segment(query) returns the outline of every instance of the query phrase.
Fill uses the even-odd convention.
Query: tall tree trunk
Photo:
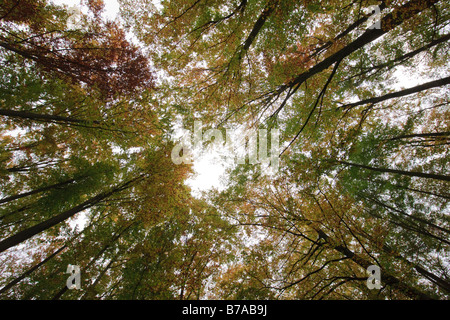
[[[141,175],[124,183],[116,186],[107,192],[103,192],[86,201],[81,204],[74,207],[60,214],[34,226],[24,230],[0,242],[0,253],[12,247],[17,245],[39,233],[48,229],[62,222],[80,212],[97,204],[108,197],[129,187],[134,183],[144,177]]]
[[[52,160],[42,161],[21,166],[16,166],[9,168],[6,169],[6,171],[11,173],[16,172],[25,172],[29,171],[34,168],[40,169],[49,167],[68,161],[68,159],[63,159],[65,160]]]
[[[33,206],[31,205],[26,205],[24,206],[23,206],[13,211],[6,213],[1,216],[0,215],[0,220],[4,220],[3,219],[16,213],[22,212],[27,210],[31,208]]]
[[[120,232],[112,237],[112,238],[108,243],[103,246],[101,250],[97,253],[83,269],[85,271],[89,269],[111,246],[113,244],[130,229],[133,224],[134,226],[134,221]],[[51,300],[58,300],[66,293],[68,289],[66,285],[60,289],[54,296]]]
[[[328,57],[307,71],[299,75],[287,84],[281,86],[277,91],[278,94],[289,88],[293,88],[321,71],[325,70],[338,61],[339,61],[366,45],[372,42],[390,31],[407,20],[435,4],[440,0],[412,0],[399,8],[388,14],[381,20],[381,29],[370,29],[365,32],[359,37],[349,44],[337,52]]]
[[[39,121],[57,123],[80,124],[86,125],[95,124],[100,124],[101,122],[97,120],[91,120],[93,121],[78,119],[70,117],[59,116],[55,115],[41,114],[25,111],[19,111],[3,109],[0,109],[0,115],[24,119]]]
[[[409,176],[416,177],[431,179],[446,181],[450,181],[450,176],[437,174],[433,174],[411,171],[398,170],[394,169],[382,168],[373,167],[365,165],[358,164],[352,163],[345,161],[336,161],[339,163],[347,165],[366,169],[378,172],[387,173],[391,173]]]
[[[446,280],[428,271],[420,265],[411,262],[407,259],[402,256],[397,252],[393,250],[388,246],[384,244],[382,250],[401,260],[405,262],[409,265],[413,267],[417,272],[449,293],[450,293],[450,283]]]
[[[97,277],[93,284],[87,288],[85,292],[80,299],[80,300],[91,299],[95,297],[93,297],[94,293],[93,290],[94,290],[96,286],[109,269],[112,267],[113,263],[117,261],[117,258],[119,254],[117,254],[117,255],[113,257],[107,265],[100,273]]]
[[[446,199],[450,199],[450,194],[437,194],[432,192],[426,191],[421,190],[413,188],[405,187],[397,185],[395,185],[395,186],[406,190],[415,192],[420,193],[427,194],[433,196],[442,198]]]
[[[25,278],[27,277],[36,270],[56,256],[66,248],[67,248],[67,245],[64,245],[49,256],[45,259],[31,268],[15,279],[6,285],[1,289],[0,290],[0,294],[2,294],[10,289]]]
[[[443,289],[448,293],[450,293],[450,283],[444,279],[443,279],[428,271],[418,265],[417,265],[413,267],[415,268],[415,270],[429,280],[438,286]]]
[[[343,31],[335,37],[332,41],[328,41],[319,47],[315,49],[313,54],[310,56],[313,57],[320,53],[324,50],[328,48],[336,41],[342,38],[350,33],[363,24],[369,19],[372,14],[372,13],[363,16],[357,20],[349,26]],[[384,10],[386,7],[384,0],[379,6],[380,11]]]
[[[8,290],[36,270],[41,266],[52,259],[53,258],[66,248],[68,247],[71,242],[73,242],[79,237],[83,234],[89,229],[93,227],[95,224],[100,218],[95,222],[93,221],[89,222],[91,223],[76,235],[69,240],[66,244],[52,254],[44,260],[33,267],[26,272],[21,276],[13,281],[2,289],[1,289],[0,293],[4,293],[3,292]],[[52,275],[50,275],[50,279],[51,278],[56,275],[56,274]],[[28,298],[24,298],[25,301]]]
[[[17,118],[49,123],[62,124],[87,128],[102,130],[106,131],[117,132],[125,134],[135,134],[137,132],[118,129],[110,128],[107,127],[107,123],[105,121],[95,120],[87,120],[61,116],[44,114],[40,114],[26,111],[18,111],[12,110],[0,109],[0,115]]]
[[[259,32],[260,32],[266,21],[271,15],[274,11],[279,3],[279,0],[270,0],[265,7],[258,18],[253,27],[249,35],[245,41],[239,54],[239,59],[246,53],[256,38]]]
[[[395,288],[407,296],[413,299],[428,300],[434,300],[430,296],[407,284],[401,280],[381,268],[381,278],[383,282]],[[334,249],[353,261],[365,269],[374,264],[357,254],[353,252],[345,246],[334,243],[330,237],[321,230],[316,230],[320,237],[333,247]]]
[[[391,140],[397,140],[411,138],[422,138],[426,137],[430,138],[443,137],[448,137],[450,136],[450,132],[436,132],[434,133],[429,133],[413,134],[401,135],[388,139]]]
[[[401,210],[391,206],[377,199],[370,196],[366,197],[360,194],[361,197],[377,204],[382,207],[389,210],[390,211],[396,212],[407,218],[424,224],[438,231],[440,231],[445,233],[450,234],[450,230],[447,229],[443,227],[441,227],[425,219],[417,217],[415,217]],[[446,241],[447,244],[450,244],[450,242]]]
[[[352,79],[363,75],[368,73],[374,70],[379,70],[386,67],[392,67],[395,63],[399,63],[405,61],[405,60],[415,56],[420,53],[437,45],[445,42],[450,40],[450,34],[446,34],[446,35],[434,40],[427,44],[417,49],[400,56],[392,60],[367,68],[362,71],[347,78],[346,80]]]
[[[339,108],[348,110],[361,105],[369,104],[373,104],[388,100],[390,99],[397,98],[409,95],[433,88],[438,87],[444,86],[450,84],[450,76],[448,77],[429,82],[413,87],[373,98],[363,100],[353,103],[343,105],[339,107]]]
[[[410,267],[414,269],[421,275],[427,279],[434,283],[443,289],[450,293],[450,283],[446,280],[430,272],[420,265],[420,264],[412,262],[403,256],[397,251],[393,250],[389,245],[383,244],[381,249],[390,256],[391,256],[405,263]],[[376,243],[376,239],[374,239],[370,234],[365,233],[361,235],[369,241],[369,242]]]
[[[50,189],[57,188],[70,184],[76,181],[75,179],[68,179],[68,180],[58,183],[44,187],[39,188],[31,191],[19,194],[2,199],[0,199],[0,204],[1,204],[15,200],[22,198],[39,193],[50,190]]]

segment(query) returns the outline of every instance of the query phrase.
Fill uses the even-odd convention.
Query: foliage
[[[44,0],[0,1],[0,247],[0,297],[10,299],[448,299],[450,294],[449,245],[449,93],[449,4],[436,0],[385,1],[191,0],[176,1],[120,0],[120,17],[111,22],[103,17],[103,1],[84,1],[78,24],[73,24],[69,9]],[[227,172],[226,188],[194,197],[185,181],[194,174],[190,165],[172,163],[170,133],[176,124],[191,128],[195,119],[220,130],[229,127],[280,129],[280,169],[268,175],[260,165],[236,164]],[[67,264],[81,266],[83,290],[68,290],[65,285]],[[366,286],[367,266],[379,265],[382,275],[382,289],[372,291]],[[371,14],[363,9],[374,5],[381,9],[380,28],[370,28]]]

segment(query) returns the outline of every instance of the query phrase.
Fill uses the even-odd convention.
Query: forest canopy
[[[115,20],[105,15],[106,0],[82,0],[73,7],[46,0],[0,0],[0,298],[11,300],[42,299],[95,300],[294,299],[379,300],[447,300],[450,296],[450,175],[449,156],[450,134],[450,34],[450,3],[440,0],[347,1],[237,0],[118,0],[119,11]],[[218,147],[228,155],[237,150],[250,153],[244,162],[232,157],[221,187],[193,193],[188,181],[197,174],[192,161],[175,161],[198,151],[211,152],[210,143],[221,144],[223,136],[234,143]],[[200,141],[180,149],[175,136],[178,127],[200,130]],[[82,276],[78,289],[68,288],[68,266],[78,266]],[[382,279],[376,289],[368,285],[369,267],[377,266]],[[225,134],[236,127],[241,139]]]

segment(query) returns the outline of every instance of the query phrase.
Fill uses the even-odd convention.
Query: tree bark
[[[68,180],[48,186],[39,188],[31,191],[19,194],[2,199],[0,199],[0,204],[1,204],[15,200],[29,196],[35,194],[50,190],[50,189],[57,188],[70,184],[76,181],[75,179],[68,179]]]
[[[396,212],[407,218],[424,224],[434,229],[445,233],[450,234],[450,230],[447,229],[439,226],[422,218],[412,216],[401,210],[393,207],[387,204],[382,202],[382,201],[369,196],[370,197],[362,197],[377,204],[382,207],[391,211]],[[438,238],[440,239],[450,245],[450,242],[449,242],[444,239]]]
[[[388,285],[393,286],[401,292],[413,299],[428,300],[434,300],[430,296],[405,283],[401,280],[381,268],[382,275],[381,276],[382,281]],[[368,261],[364,258],[357,254],[353,252],[345,246],[333,244],[333,241],[331,241],[330,237],[321,230],[316,230],[321,238],[325,240],[329,244],[337,251],[341,253],[345,256],[353,261],[365,269],[374,264]]]
[[[20,276],[15,279],[9,283],[1,289],[0,290],[0,294],[2,294],[10,289],[25,278],[27,277],[36,270],[47,262],[49,261],[57,255],[66,248],[67,248],[67,245],[64,245],[45,259],[28,270]]]
[[[0,115],[24,119],[39,121],[57,123],[81,124],[85,125],[96,124],[100,124],[101,122],[97,120],[91,120],[93,121],[78,119],[70,117],[59,116],[55,115],[41,114],[25,111],[18,111],[12,110],[0,109]]]
[[[130,225],[125,228],[120,232],[119,233],[114,235],[110,241],[104,245],[100,251],[94,256],[84,268],[85,271],[89,269],[105,252],[107,250],[111,247],[111,245],[115,243],[134,223],[131,223]],[[65,292],[66,293],[68,289],[66,285],[60,289],[55,295],[52,299],[53,300],[59,300]]]
[[[409,176],[415,177],[419,177],[428,179],[432,179],[444,181],[450,181],[450,176],[437,174],[433,174],[418,172],[400,170],[384,168],[379,168],[358,164],[352,163],[345,161],[336,161],[339,163],[347,165],[366,169],[378,172],[387,173],[391,173]]]
[[[450,132],[436,132],[434,133],[426,133],[416,134],[400,135],[389,139],[390,141],[395,140],[411,138],[422,138],[426,137],[430,138],[441,137],[445,137],[450,136]]]
[[[58,215],[38,224],[34,226],[24,230],[0,242],[0,253],[27,240],[36,235],[62,222],[80,212],[97,204],[101,201],[118,192],[124,190],[129,187],[135,182],[141,179],[143,175],[137,177],[115,187],[108,191],[101,193],[86,201],[81,204],[74,207]]]
[[[388,14],[381,20],[381,29],[370,29],[365,32],[359,37],[349,44],[337,52],[328,57],[305,72],[299,75],[294,79],[288,83],[279,87],[277,91],[278,94],[289,88],[295,87],[316,74],[328,68],[336,62],[341,60],[366,45],[387,33],[397,26],[440,1],[438,0],[412,0],[399,8]]]
[[[379,70],[383,68],[392,66],[396,63],[405,61],[405,60],[415,56],[416,55],[439,44],[443,43],[449,40],[450,40],[450,34],[446,34],[446,35],[434,40],[427,44],[413,51],[407,53],[394,59],[378,65],[373,66],[369,68],[364,69],[363,71],[357,74],[353,75],[346,79],[346,80],[361,76],[365,74],[374,70]]]
[[[413,267],[417,272],[449,293],[450,293],[450,283],[444,279],[443,279],[436,275],[428,271],[421,266],[417,264],[415,264],[411,262],[407,259],[403,257],[398,253],[397,253],[389,247],[387,245],[383,245],[383,251],[384,251],[405,262],[409,265]]]
[[[450,84],[450,76],[448,77],[429,82],[410,88],[391,93],[377,97],[372,98],[363,100],[353,103],[343,105],[338,108],[343,109],[349,110],[353,108],[361,105],[370,104],[374,104],[385,101],[390,99],[397,98],[409,95],[423,91],[429,89],[444,86]]]
[[[239,56],[241,57],[250,47],[254,41],[268,18],[269,18],[276,8],[279,2],[279,0],[272,0],[268,2],[268,3],[261,13],[254,25],[249,35],[245,41]]]
[[[112,258],[108,264],[100,273],[92,285],[87,288],[84,294],[80,299],[80,300],[91,299],[90,295],[92,295],[94,289],[101,279],[111,267],[116,260],[118,255],[116,255],[116,256]]]

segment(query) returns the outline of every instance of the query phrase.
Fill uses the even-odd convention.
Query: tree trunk
[[[67,248],[67,245],[64,245],[45,259],[39,263],[28,270],[20,276],[15,279],[9,283],[0,290],[0,294],[2,294],[7,291],[32,273],[47,262],[53,258],[66,248]]]
[[[57,123],[80,124],[86,125],[95,124],[100,124],[101,122],[97,120],[93,120],[91,121],[87,120],[83,120],[69,117],[59,116],[55,115],[41,114],[25,111],[18,111],[12,110],[0,109],[0,115],[24,119],[39,121]]]
[[[141,179],[143,175],[137,177],[117,186],[106,192],[103,192],[86,201],[81,204],[74,207],[60,214],[34,226],[24,230],[0,242],[0,253],[29,239],[35,235],[40,233],[62,222],[80,212],[97,204],[108,197],[129,187],[135,182]]]
[[[450,132],[436,132],[434,133],[427,133],[415,134],[401,135],[388,139],[391,140],[397,140],[411,138],[422,138],[427,137],[431,138],[442,137],[446,137],[450,136]]]
[[[363,100],[353,103],[343,105],[339,107],[339,108],[348,110],[361,105],[369,104],[373,104],[388,100],[390,99],[397,98],[409,95],[432,88],[444,86],[450,84],[450,76],[448,77],[429,82],[410,88],[391,93],[377,97],[372,98]]]
[[[441,227],[425,219],[417,217],[415,217],[399,209],[393,207],[383,202],[382,201],[372,197],[367,197],[360,195],[364,198],[375,203],[380,206],[391,211],[396,212],[409,219],[414,220],[420,223],[422,223],[438,231],[444,232],[445,233],[450,234],[450,230],[447,229],[443,227]],[[438,238],[444,241],[448,244],[450,244],[450,242],[449,242],[444,239]]]
[[[348,56],[359,49],[375,40],[409,19],[440,1],[437,0],[412,0],[399,8],[388,14],[381,20],[381,29],[370,29],[365,32],[359,37],[349,44],[337,52],[333,54],[307,71],[301,74],[287,84],[280,87],[277,91],[278,94],[289,88],[295,87],[316,74],[330,67],[330,66]]]
[[[409,176],[416,177],[439,180],[444,181],[450,181],[450,176],[443,175],[437,174],[432,174],[419,172],[407,171],[393,169],[383,168],[379,168],[358,164],[352,163],[345,161],[336,161],[339,163],[347,165],[366,169],[378,172],[387,173],[391,173]]]
[[[430,296],[418,290],[403,282],[399,279],[381,268],[381,278],[383,282],[399,290],[399,291],[413,299],[428,300],[433,300]],[[348,249],[346,246],[338,245],[333,244],[329,236],[320,230],[316,230],[321,238],[325,240],[329,244],[336,250],[362,267],[366,270],[370,266],[374,264]]]
[[[258,34],[261,30],[266,21],[271,15],[276,8],[278,4],[279,0],[272,0],[268,2],[266,6],[261,13],[259,17],[253,27],[252,30],[249,35],[245,41],[243,45],[242,50],[239,55],[240,59],[244,53],[248,50],[256,38]]]
[[[117,241],[134,223],[131,223],[130,225],[125,228],[119,233],[113,236],[113,237],[108,243],[103,246],[101,250],[97,253],[95,257],[93,257],[90,261],[84,268],[85,271],[89,269],[104,253],[107,249],[111,247],[111,245]],[[59,300],[62,296],[63,294],[67,292],[68,289],[66,285],[60,289],[55,295],[52,299],[53,300]]]
[[[10,212],[6,213],[1,216],[0,215],[0,220],[4,220],[3,219],[16,213],[22,212],[27,210],[31,208],[33,206],[31,205],[27,205],[20,207],[20,208]]]
[[[427,44],[415,50],[405,54],[387,62],[367,68],[363,71],[359,73],[353,75],[347,78],[346,80],[352,79],[356,77],[359,77],[370,72],[374,70],[379,70],[386,67],[392,67],[397,63],[405,61],[405,60],[415,56],[420,53],[437,45],[445,42],[450,40],[450,34],[446,34],[446,35],[434,40]]]
[[[443,289],[450,293],[450,283],[444,279],[443,279],[436,275],[426,270],[421,266],[413,263],[396,252],[386,245],[383,245],[383,251],[384,251],[401,260],[402,261],[406,262],[407,264],[411,266],[420,274]]]
[[[68,179],[68,180],[48,186],[39,188],[31,191],[19,194],[2,199],[0,199],[0,204],[1,204],[15,200],[25,197],[35,194],[50,190],[51,189],[61,187],[72,183],[76,181],[75,179]]]
[[[93,291],[94,289],[101,279],[111,267],[113,264],[117,259],[118,253],[116,256],[112,258],[108,264],[100,273],[92,285],[87,288],[84,294],[80,299],[80,300],[91,299],[90,295],[93,295]]]

